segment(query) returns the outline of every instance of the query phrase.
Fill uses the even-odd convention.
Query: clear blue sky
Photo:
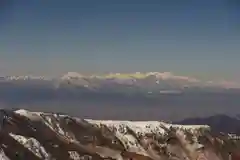
[[[2,0],[0,3],[0,74],[13,74],[58,75],[68,71],[74,71],[84,73],[118,72],[153,71],[170,71],[177,74],[184,75],[197,76],[205,78],[216,78],[220,77],[240,80],[240,6],[237,0],[154,0],[149,1],[143,0],[123,0],[119,1],[107,0],[90,0],[86,1],[76,0],[67,1],[59,0]]]

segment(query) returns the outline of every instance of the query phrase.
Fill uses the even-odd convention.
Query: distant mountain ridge
[[[222,114],[217,114],[219,115],[208,116],[210,117],[198,118],[188,118],[174,123],[186,125],[194,125],[192,124],[199,125],[204,125],[202,124],[208,125],[210,126],[213,132],[217,132],[232,133],[239,135],[240,135],[240,119],[238,116],[238,115],[234,117]]]
[[[220,81],[216,82],[212,81],[202,81],[195,78],[185,76],[181,76],[175,75],[169,72],[149,72],[143,73],[139,72],[133,73],[113,73],[102,75],[90,75],[86,76],[75,72],[69,72],[61,77],[51,78],[47,78],[43,76],[8,76],[0,78],[0,85],[6,85],[23,86],[32,85],[51,88],[56,89],[81,90],[87,92],[102,92],[125,93],[132,94],[141,93],[150,95],[153,94],[178,94],[184,92],[224,92],[228,91],[233,92],[240,92],[240,85],[234,82]]]

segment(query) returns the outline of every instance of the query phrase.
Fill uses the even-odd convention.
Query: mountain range
[[[174,124],[161,121],[123,121],[101,120],[83,119],[57,113],[31,112],[23,109],[15,110],[5,110],[0,110],[0,156],[1,160],[17,160],[21,159],[28,160],[38,160],[42,159],[49,160],[198,160],[202,159],[209,160],[239,160],[240,156],[240,142],[239,137],[232,134],[216,132],[213,132],[211,126],[205,125],[188,125]]]
[[[102,75],[84,75],[74,72],[69,72],[61,77],[47,78],[43,76],[35,77],[37,76],[2,76],[0,79],[0,87],[5,86],[5,87],[10,85],[17,86],[27,86],[35,88],[41,87],[55,89],[63,89],[67,90],[84,92],[107,93],[113,93],[136,94],[154,95],[163,94],[178,94],[186,92],[239,92],[240,85],[237,83],[225,81],[202,81],[195,78],[185,76],[181,76],[175,75],[169,72],[151,72],[143,73],[139,72],[133,73],[113,73]]]

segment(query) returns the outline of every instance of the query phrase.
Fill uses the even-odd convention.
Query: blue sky
[[[85,73],[152,71],[169,71],[177,74],[193,76],[203,78],[225,78],[240,81],[240,8],[236,1],[232,0],[225,1],[219,0],[154,0],[150,1],[136,0],[123,0],[119,1],[105,0],[100,1],[96,0],[83,1],[75,0],[70,1],[56,0],[20,0],[22,1],[12,0],[10,1],[4,0],[0,3],[0,74],[15,75],[31,74],[38,75],[58,75],[70,71]]]

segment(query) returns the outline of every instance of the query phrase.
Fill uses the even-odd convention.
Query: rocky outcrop
[[[227,134],[220,134],[212,133],[210,126],[198,125],[175,125],[163,122],[155,121],[134,122],[132,121],[106,121],[85,119],[81,119],[60,114],[50,113],[31,112],[24,110],[18,110],[14,111],[8,110],[1,110],[0,118],[1,122],[0,139],[0,158],[4,160],[39,160],[41,159],[52,160],[107,160],[194,160],[204,158],[208,160],[227,160],[230,158],[238,160],[240,151],[239,146],[239,142],[237,138]]]

